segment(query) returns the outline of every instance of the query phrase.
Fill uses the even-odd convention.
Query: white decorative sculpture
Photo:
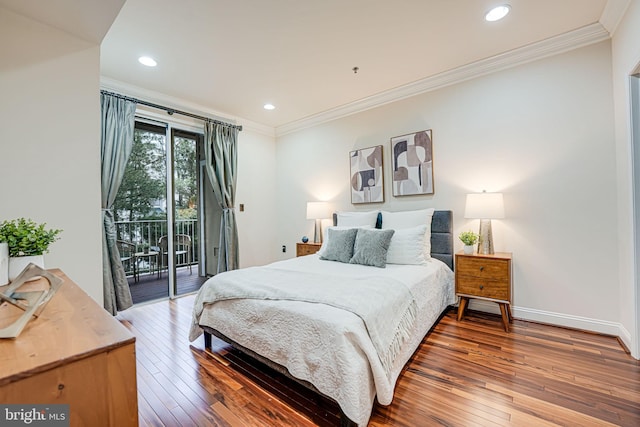
[[[21,272],[11,284],[4,289],[0,290],[0,303],[8,303],[24,311],[25,312],[10,325],[0,329],[0,338],[14,338],[18,336],[33,316],[38,317],[46,304],[53,296],[58,289],[63,284],[64,280],[43,269],[35,264],[31,263]],[[49,286],[48,290],[41,290],[18,292],[19,288],[23,286],[25,283],[41,276],[49,282]]]

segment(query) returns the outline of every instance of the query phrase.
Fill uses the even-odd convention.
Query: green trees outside
[[[198,165],[194,140],[179,137],[174,139],[174,185],[176,197],[175,201],[176,207],[176,219],[197,219],[197,197],[198,193],[197,170]]]
[[[165,135],[136,129],[134,133],[134,142],[132,150],[118,194],[114,203],[114,213],[116,221],[128,221],[162,219],[166,219],[166,158]],[[193,140],[185,138],[176,137],[174,148],[174,176],[176,215],[176,219],[197,219],[197,162],[195,144]]]
[[[166,181],[167,167],[166,138],[165,134],[136,128],[134,132],[134,141],[131,154],[125,169],[125,173],[114,204],[114,214],[117,225],[118,239],[135,243],[139,251],[156,245],[160,237],[168,234],[167,225]],[[176,227],[175,232],[179,234],[189,234],[195,241],[197,226],[194,221],[197,217],[198,184],[197,179],[198,164],[195,140],[186,138],[174,137],[174,197],[176,209],[175,221]]]
[[[166,158],[165,139],[164,135],[136,129],[134,133],[134,141],[132,151],[126,167],[124,176],[114,203],[114,215],[116,221],[132,221],[146,219],[166,219],[166,212],[153,205],[166,197]]]
[[[167,201],[167,144],[164,129],[154,130],[143,126],[135,128],[132,150],[126,166],[124,176],[113,206],[116,225],[117,239],[134,244],[136,251],[160,251],[160,240],[169,234],[169,226],[175,227],[173,233],[191,236],[192,246],[192,256],[187,262],[196,263],[199,255],[195,250],[198,246],[197,204],[198,200],[198,170],[199,164],[197,156],[196,141],[187,137],[173,136],[173,171],[175,214],[175,223],[170,225],[167,221],[167,207],[172,206]],[[137,265],[138,271],[146,271],[151,269],[151,258],[147,260],[143,258]],[[184,256],[177,261],[184,263],[188,260]],[[166,260],[166,253],[159,256]]]

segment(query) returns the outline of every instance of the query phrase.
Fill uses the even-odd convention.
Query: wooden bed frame
[[[318,391],[310,382],[296,378],[289,373],[287,368],[268,359],[237,343],[215,329],[202,325],[200,325],[204,332],[204,338],[205,348],[211,350],[212,346],[212,336],[215,336],[229,344],[234,348],[292,381],[312,391],[322,398],[334,403],[339,411],[340,427],[353,427],[358,425],[349,419],[342,411],[334,400]],[[432,218],[431,237],[431,256],[445,263],[453,270],[453,238],[452,211],[435,211]],[[437,320],[433,325],[437,324]],[[443,312],[440,317],[445,313]]]

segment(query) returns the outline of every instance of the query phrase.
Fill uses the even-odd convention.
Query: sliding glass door
[[[174,295],[181,295],[193,292],[198,290],[206,278],[202,260],[206,258],[206,251],[203,244],[201,224],[206,216],[206,212],[200,205],[201,196],[200,161],[202,150],[202,135],[181,130],[173,129],[171,151],[173,155],[172,167],[173,173],[173,206],[174,228],[173,249],[171,253],[173,257],[173,271],[175,275],[173,290]]]
[[[128,247],[131,251],[121,254],[134,304],[144,302],[169,296],[168,275],[163,273],[163,267],[161,247],[162,238],[167,235],[168,229],[167,194],[167,126],[137,121],[135,125],[133,148],[125,170],[124,177],[114,204],[114,214],[116,221],[117,238],[121,247]]]
[[[202,222],[205,215],[200,206],[200,157],[201,135],[172,128],[165,124],[142,120],[137,120],[135,127],[133,148],[114,207],[119,245],[134,304],[162,298],[171,297],[197,291],[206,278],[202,264],[207,252],[202,249]]]

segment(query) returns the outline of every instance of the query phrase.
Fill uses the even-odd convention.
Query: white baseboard
[[[626,347],[631,350],[631,335],[622,324],[619,323],[566,314],[521,307],[512,306],[512,313],[514,318],[583,330],[595,332],[619,337]],[[469,303],[469,309],[496,314],[500,314],[500,312],[498,304],[484,300],[472,299]]]
[[[632,343],[632,340],[630,332],[621,324],[620,325],[620,333],[618,336],[619,338],[631,353],[634,358],[638,359],[639,357],[638,355],[634,355]]]

